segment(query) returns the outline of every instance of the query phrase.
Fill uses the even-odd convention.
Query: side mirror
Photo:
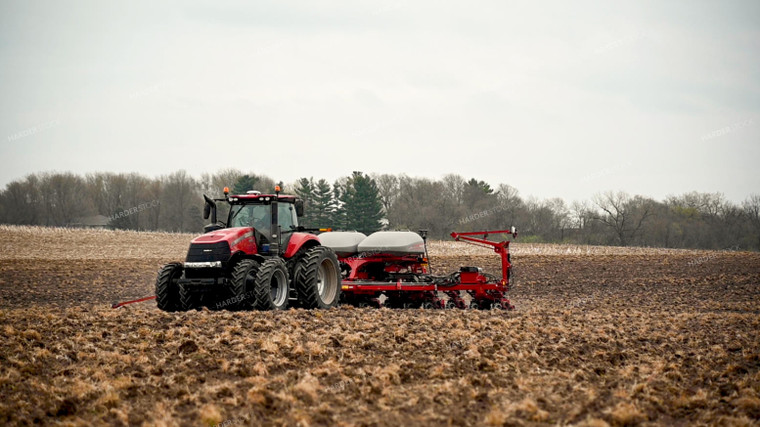
[[[205,203],[203,215],[204,219],[208,219],[211,215],[211,223],[216,225],[217,221],[217,207],[214,201],[204,194],[203,196],[205,201]]]
[[[302,217],[304,214],[304,204],[303,200],[298,199],[295,201],[295,205],[296,213],[297,217]]]
[[[518,237],[517,236],[517,231],[515,226],[512,226],[511,229],[511,233],[514,238]]]

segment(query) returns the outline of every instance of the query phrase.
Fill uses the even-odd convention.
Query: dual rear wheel
[[[248,259],[240,260],[234,267],[230,283],[234,304],[230,309],[283,310],[288,307],[291,280],[301,306],[305,308],[329,308],[337,306],[340,296],[340,272],[338,260],[334,252],[326,247],[318,246],[308,250],[297,260],[291,277],[286,264],[282,258],[270,258],[261,263]]]
[[[317,308],[324,309],[337,306],[340,299],[341,287],[341,280],[339,263],[336,255],[331,249],[321,246],[317,246],[307,250],[298,261],[294,269],[294,285],[300,304],[305,308]]]

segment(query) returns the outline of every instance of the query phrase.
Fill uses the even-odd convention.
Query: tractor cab
[[[299,228],[298,217],[303,215],[303,202],[294,196],[284,195],[279,194],[280,189],[277,185],[274,194],[262,194],[257,191],[249,191],[245,194],[235,195],[229,195],[229,188],[224,189],[225,198],[213,200],[204,195],[206,203],[204,210],[204,219],[211,217],[211,224],[204,227],[204,232],[208,233],[225,228],[245,227],[253,229],[256,245],[266,253],[278,253],[280,249],[286,247],[294,231],[300,231],[303,227]],[[216,221],[216,201],[228,202],[230,206],[226,223]]]

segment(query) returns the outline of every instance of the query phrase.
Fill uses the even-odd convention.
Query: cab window
[[[297,221],[295,218],[295,209],[292,203],[278,203],[278,221],[283,231],[288,231],[294,229],[297,225]]]
[[[260,204],[250,204],[248,205],[241,205],[233,206],[230,214],[232,218],[230,222],[230,227],[253,227],[264,235],[270,235],[271,217],[271,206]]]

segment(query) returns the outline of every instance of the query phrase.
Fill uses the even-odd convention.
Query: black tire
[[[181,310],[186,311],[199,308],[197,295],[193,295],[187,284],[179,284],[179,296],[180,306]]]
[[[301,248],[290,258],[286,262],[287,267],[291,278],[297,277],[298,271],[301,266],[301,260],[306,252],[310,249],[308,248]]]
[[[298,277],[298,273],[302,266],[301,260],[303,259],[304,255],[310,248],[303,247],[297,251],[295,255],[285,261],[290,275],[291,280],[295,281],[296,277]],[[295,307],[302,307],[299,300],[291,301]],[[290,291],[292,292],[295,291],[294,285]],[[297,294],[292,295],[297,297]]]
[[[324,309],[335,307],[339,304],[341,293],[341,284],[340,265],[334,252],[329,247],[317,246],[307,251],[296,266],[297,276],[294,281],[300,305],[307,309],[317,308]]]
[[[164,311],[170,312],[174,312],[181,309],[179,294],[179,288],[177,283],[183,272],[183,268],[182,264],[178,262],[174,262],[166,265],[159,270],[155,286],[156,299],[158,308]]]
[[[289,277],[287,267],[284,261],[280,258],[270,258],[261,264],[253,282],[252,299],[253,308],[259,310],[283,310],[287,308],[289,296]]]
[[[230,296],[228,300],[222,301],[221,309],[236,310],[250,310],[253,306],[255,283],[256,278],[260,265],[257,261],[250,259],[242,259],[236,263],[233,269],[230,284]]]

